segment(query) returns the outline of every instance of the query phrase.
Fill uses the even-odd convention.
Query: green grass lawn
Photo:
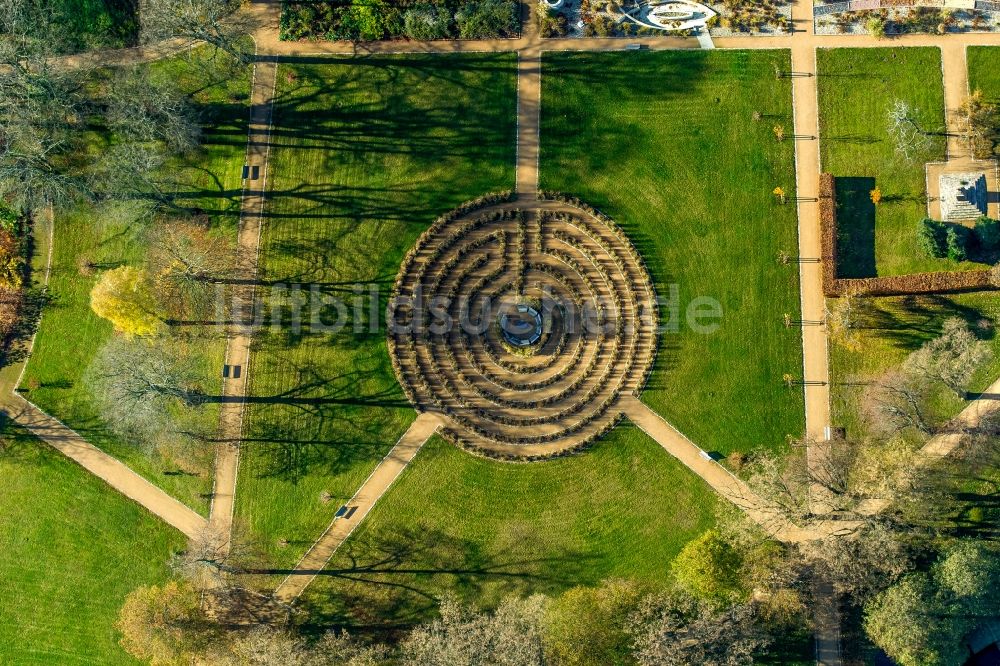
[[[853,351],[835,343],[831,344],[832,401],[834,421],[847,427],[851,436],[862,436],[867,432],[859,414],[860,389],[845,384],[868,381],[901,364],[907,355],[938,334],[945,318],[958,316],[968,321],[994,347],[994,361],[978,371],[972,391],[984,389],[1000,374],[1000,341],[993,332],[1000,321],[1000,305],[994,295],[984,293],[948,296],[865,299],[860,349]],[[870,106],[880,101],[883,106],[900,95],[927,111],[926,123],[938,122],[941,103],[938,49],[874,49],[820,51],[820,72],[846,71],[850,73],[877,72],[888,79],[878,100],[850,91],[847,78],[832,77],[820,80],[821,111],[825,114],[824,131],[835,135],[836,127],[854,127],[860,133],[864,117],[884,117],[881,107]],[[856,148],[849,143],[824,139],[824,164],[844,164],[843,171],[834,170],[835,176],[877,177],[884,191],[889,194],[883,177],[908,180],[913,191],[923,191],[923,168],[919,164],[892,174],[899,165],[885,140]],[[955,269],[954,263],[943,260],[925,260],[912,242],[913,224],[923,216],[923,203],[906,203],[906,214],[894,204],[878,208],[876,225],[898,225],[899,252],[904,246],[910,266],[899,272],[936,269]],[[968,53],[970,89],[982,89],[988,100],[1000,101],[1000,76],[994,67],[1000,48],[971,46]],[[941,423],[962,409],[965,402],[943,390],[934,399],[932,418]],[[865,150],[882,155],[885,162],[880,172],[876,162],[864,162]],[[921,88],[913,83],[922,77],[935,83]],[[850,163],[868,164],[867,169],[850,171]],[[877,259],[880,274],[884,266],[881,253]],[[855,189],[862,192],[867,185],[859,184]]]
[[[967,55],[970,91],[981,90],[987,101],[993,104],[1000,104],[1000,69],[997,68],[996,64],[1000,58],[1000,47],[969,47]],[[1000,155],[1000,142],[994,144],[994,152]],[[997,127],[997,136],[1000,137],[1000,127]]]
[[[1000,101],[1000,71],[996,68],[997,59],[1000,55],[1000,47],[992,47],[970,46],[967,52],[967,56],[970,90],[982,90],[987,99],[995,103]]]
[[[775,78],[775,68],[789,69],[788,52],[735,52],[581,53],[547,54],[544,58],[541,173],[542,187],[575,194],[611,215],[626,229],[648,263],[661,299],[671,300],[671,288],[676,284],[679,330],[661,335],[656,371],[642,398],[703,448],[725,453],[783,446],[786,435],[801,435],[804,426],[802,393],[782,386],[783,373],[802,374],[800,334],[783,326],[782,314],[799,315],[798,277],[796,265],[779,266],[779,251],[797,252],[795,207],[777,205],[771,192],[777,185],[794,192],[793,142],[777,142],[771,129],[780,123],[792,134],[790,80]],[[686,309],[701,296],[716,300],[724,313],[714,334],[697,333],[686,324]],[[672,304],[663,304],[660,310],[669,315]]]
[[[43,313],[34,350],[25,377],[25,387],[37,382],[40,387],[26,394],[31,400],[195,509],[206,513],[208,502],[203,495],[211,490],[212,447],[208,446],[182,465],[142,446],[141,442],[125,441],[106,430],[82,378],[95,353],[113,335],[111,324],[92,313],[88,296],[97,276],[81,273],[80,260],[90,261],[100,269],[126,264],[140,265],[146,255],[148,222],[137,221],[136,207],[128,203],[108,203],[97,205],[83,205],[57,211],[50,291],[52,300]],[[172,165],[182,177],[180,205],[205,210],[221,232],[235,239],[248,118],[249,70],[231,71],[225,59],[202,49],[189,56],[150,65],[150,76],[170,76],[182,90],[190,90],[204,120],[204,150],[191,162]],[[193,356],[206,386],[221,385],[220,371],[225,344],[215,331],[185,330],[174,340],[157,342]],[[89,149],[97,152],[110,139],[96,130],[89,138]],[[207,425],[217,423],[217,406],[205,408],[200,417]],[[180,468],[198,472],[198,476],[162,474]]]
[[[609,577],[629,578],[656,584],[667,580],[670,562],[685,543],[711,525],[717,498],[702,482],[639,430],[625,423],[583,454],[537,463],[502,463],[470,455],[435,436],[332,560],[327,572],[313,583],[304,599],[316,622],[332,620],[363,630],[370,623],[383,627],[423,618],[435,608],[435,598],[449,590],[469,601],[489,607],[505,594],[557,593],[575,585],[593,585]]]
[[[928,258],[918,246],[917,233],[920,221],[927,216],[925,162],[943,160],[945,155],[943,87],[940,50],[935,48],[867,48],[859,49],[820,49],[818,53],[820,128],[822,168],[838,178],[839,274],[843,277],[904,274],[929,271],[981,269],[981,264]],[[888,132],[888,113],[898,99],[906,102],[914,111],[916,123],[925,131],[936,133],[924,150],[915,151],[909,160],[899,154]],[[883,202],[876,207],[870,202],[870,191],[877,186],[883,192]]]
[[[271,195],[262,246],[262,299],[281,298],[274,284],[301,284],[306,294],[317,291],[304,313],[322,296],[344,299],[351,322],[342,332],[324,332],[306,325],[298,332],[289,320],[257,337],[250,375],[251,391],[258,401],[248,411],[237,498],[237,518],[250,528],[268,559],[277,566],[292,565],[323,531],[343,501],[349,498],[416,416],[393,376],[383,331],[353,332],[353,284],[374,285],[384,298],[394,279],[404,253],[437,216],[483,193],[512,188],[514,175],[516,79],[514,54],[458,56],[408,56],[334,60],[323,64],[282,65],[279,69],[270,167]]]
[[[993,349],[993,360],[978,370],[970,387],[973,392],[985,389],[1000,375],[1000,337],[994,333],[1000,324],[1000,303],[995,295],[987,293],[945,296],[900,297],[868,299],[861,301],[858,316],[860,339],[859,349],[853,351],[832,340],[830,347],[832,390],[832,408],[834,422],[847,428],[849,437],[861,437],[869,434],[860,415],[860,401],[865,383],[896,367],[925,342],[939,335],[944,321],[952,317],[964,318],[981,338],[989,340]],[[927,413],[933,423],[942,424],[961,410],[967,403],[945,389],[940,389],[933,397]]]
[[[171,553],[183,547],[184,537],[55,451],[7,425],[0,450],[0,536],[0,662],[7,664],[135,664],[118,644],[119,637],[113,625],[126,594],[137,586],[160,583],[168,577],[167,561]]]

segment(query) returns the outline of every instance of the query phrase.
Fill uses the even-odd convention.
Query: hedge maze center
[[[418,410],[442,413],[448,422],[441,434],[471,451],[507,458],[541,458],[575,449],[610,429],[621,415],[620,395],[637,393],[652,366],[656,345],[656,301],[653,286],[638,254],[622,230],[605,217],[560,202],[548,201],[525,207],[516,202],[474,211],[457,219],[445,218],[425,233],[406,260],[397,281],[390,319],[392,357],[399,381]]]

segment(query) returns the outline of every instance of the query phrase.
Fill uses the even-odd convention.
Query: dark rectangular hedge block
[[[881,277],[841,279],[837,278],[837,251],[836,246],[837,232],[836,185],[834,175],[823,172],[820,177],[819,196],[822,259],[823,263],[822,278],[824,295],[828,297],[838,297],[848,293],[861,296],[921,295],[939,293],[992,290],[999,288],[991,270],[956,272],[940,272]]]

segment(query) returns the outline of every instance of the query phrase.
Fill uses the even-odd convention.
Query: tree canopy
[[[149,336],[159,332],[163,325],[163,311],[153,290],[150,276],[146,270],[128,266],[123,266],[103,273],[91,291],[91,307],[97,315],[111,322],[116,330],[128,335]]]
[[[671,570],[678,584],[692,595],[708,601],[722,602],[736,599],[746,595],[746,591],[742,588],[739,578],[739,574],[742,564],[740,553],[721,537],[717,530],[709,530],[687,544],[676,557],[671,566]]]
[[[1000,559],[995,552],[976,542],[960,541],[947,550],[928,572],[913,572],[877,596],[865,607],[865,628],[869,636],[901,666],[960,665],[967,659],[969,653],[961,641],[983,621],[997,616],[1000,611],[1000,602],[994,594],[1000,582]]]

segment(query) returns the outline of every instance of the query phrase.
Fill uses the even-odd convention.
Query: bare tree
[[[225,589],[236,585],[233,577],[246,571],[257,558],[258,554],[252,543],[241,530],[235,529],[229,532],[225,531],[219,525],[210,524],[190,539],[186,549],[176,554],[170,564],[175,573],[192,583],[197,589]]]
[[[125,143],[114,146],[106,151],[94,168],[90,178],[90,188],[101,197],[107,199],[140,201],[146,204],[146,215],[151,215],[157,210],[176,209],[175,185],[164,167],[167,157],[159,147],[150,143]]]
[[[250,666],[309,666],[317,662],[314,655],[303,638],[282,629],[268,626],[258,626],[247,632],[242,633],[228,642],[233,665]],[[227,661],[224,656],[219,661]]]
[[[314,645],[314,657],[312,662],[313,666],[383,666],[391,662],[389,647],[380,644],[370,645],[364,645],[352,640],[350,636],[344,632],[339,633],[329,632]]]
[[[867,387],[862,398],[862,409],[866,422],[873,431],[883,436],[891,436],[909,428],[928,436],[936,429],[929,406],[934,386],[944,386],[963,399],[968,385],[976,369],[991,358],[990,347],[983,341],[979,340],[963,320],[952,318],[945,322],[940,336],[929,341],[909,356],[899,369],[888,372]]]
[[[213,233],[206,223],[200,223],[194,219],[166,221],[150,230],[150,238],[153,255],[150,260],[155,273],[168,276],[172,281],[215,282],[224,280],[231,275],[235,261],[235,248],[231,240],[221,234]]]
[[[924,344],[921,348],[910,355],[904,365],[904,371],[921,379],[942,383],[958,396],[964,398],[966,389],[975,371],[993,355],[987,342],[978,339],[963,319],[951,318],[945,321],[940,336]]]
[[[708,603],[672,590],[667,593],[650,597],[633,619],[634,657],[640,666],[687,666],[692,663],[707,666],[742,666],[752,664],[756,653],[767,646],[772,640],[759,621],[756,606],[752,603],[736,604],[720,609]]]
[[[144,143],[152,141],[163,141],[171,151],[178,153],[189,153],[198,148],[201,131],[196,112],[186,96],[167,80],[151,79],[148,72],[135,69],[129,69],[119,74],[109,89],[107,118],[110,126],[132,142]]]
[[[850,288],[837,299],[832,299],[831,305],[827,308],[826,320],[831,338],[838,342],[847,349],[854,351],[860,349],[862,342],[858,332],[858,321],[864,310],[865,299],[857,294],[857,289]]]
[[[246,37],[258,27],[256,19],[251,15],[241,10],[240,0],[146,0],[142,9],[142,38],[147,44],[174,38],[179,38],[205,42],[229,54],[242,63],[250,62],[252,55],[247,49]]]
[[[913,567],[913,558],[898,527],[884,522],[874,521],[851,539],[828,539],[800,544],[799,548],[805,557],[837,590],[859,605],[886,587],[892,584]]]
[[[10,127],[0,127],[0,195],[19,209],[22,215],[49,205],[64,205],[90,193],[85,180],[64,172],[57,163],[64,149],[64,144],[57,142],[45,144],[43,138],[25,140],[24,136],[16,137],[16,131],[7,131]]]
[[[917,121],[915,111],[907,101],[897,99],[888,113],[888,133],[894,144],[897,152],[910,162],[931,145],[930,134],[922,128]]]
[[[88,106],[84,95],[81,74],[56,68],[51,65],[44,42],[31,36],[28,15],[19,11],[24,4],[14,2],[0,19],[3,31],[0,35],[0,194],[20,207],[23,213],[50,203],[63,203],[88,194],[85,181],[72,173],[70,158],[75,151]]]
[[[484,663],[515,664],[522,666],[541,666],[545,663],[542,644],[541,625],[544,613],[545,598],[539,595],[526,599],[506,598],[494,613],[478,613],[466,608],[455,598],[447,597],[441,603],[440,618],[414,630],[402,644],[402,664],[416,666],[471,666]]]
[[[127,339],[116,336],[101,348],[85,375],[85,381],[91,388],[101,415],[111,428],[123,436],[136,438],[143,442],[156,445],[163,436],[178,437],[183,429],[181,424],[190,411],[204,401],[205,396],[197,384],[197,376],[191,361],[184,354],[170,353],[160,345],[140,339]]]
[[[165,220],[151,227],[149,265],[160,291],[161,299],[171,317],[179,319],[213,316],[221,303],[213,303],[213,297],[223,297],[223,284],[233,273],[235,265],[235,248],[230,238],[209,228],[207,220],[203,223],[193,220]]]
[[[189,585],[176,581],[170,581],[161,586],[140,587],[132,591],[126,598],[118,616],[116,627],[122,634],[121,646],[135,657],[144,661],[159,664],[193,663],[196,656],[204,653],[206,648],[222,638],[221,632],[201,612],[197,590]]]
[[[871,439],[857,441],[835,440],[828,443],[826,455],[814,457],[807,462],[803,446],[794,450],[789,456],[780,457],[761,453],[747,469],[747,483],[757,496],[780,509],[782,515],[801,525],[809,525],[811,521],[829,519],[827,514],[813,514],[815,492],[821,491],[824,507],[849,522],[866,524],[878,519],[871,511],[871,502],[907,504],[908,499],[927,485],[927,472],[914,463],[916,453],[912,445],[900,437],[887,440]]]
[[[849,482],[852,467],[857,455],[857,445],[843,441],[830,442],[828,454],[809,464],[806,459],[806,446],[797,446],[789,455],[781,457],[764,453],[756,456],[754,460],[747,468],[748,484],[754,493],[770,504],[779,508],[783,516],[797,522],[806,522],[813,518],[811,494],[817,486],[825,491],[826,504],[839,511],[850,511],[859,500]]]
[[[57,55],[64,52],[72,36],[67,34],[64,24],[60,24],[60,12],[50,3],[40,3],[33,0],[3,0],[0,4],[0,41],[4,42],[6,47],[11,47],[22,55],[22,59],[29,54]]]
[[[925,435],[931,434],[934,428],[926,407],[928,387],[926,383],[918,381],[914,376],[902,371],[890,371],[866,387],[862,397],[862,413],[867,424],[872,431],[882,436],[892,436],[908,429],[913,429]]]
[[[1000,116],[996,105],[986,101],[981,90],[976,90],[964,100],[960,110],[960,130],[964,135],[969,147],[970,154],[977,159],[987,159],[993,156],[995,143],[1000,137]]]

